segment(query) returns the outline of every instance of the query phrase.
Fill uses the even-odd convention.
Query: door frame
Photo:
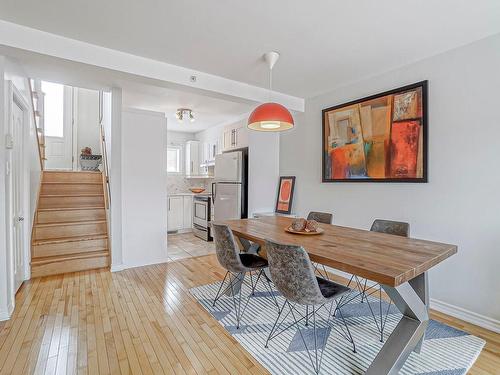
[[[12,119],[14,102],[23,111],[23,125],[21,139],[23,146],[22,160],[19,166],[21,178],[21,196],[22,214],[25,219],[22,223],[23,235],[22,257],[23,263],[23,270],[22,281],[28,280],[30,276],[31,244],[31,233],[30,226],[33,219],[31,215],[29,193],[29,183],[30,179],[29,170],[29,146],[31,124],[31,107],[25,99],[18,88],[10,81],[8,81],[7,88],[7,113],[9,124],[9,133],[13,126]],[[7,247],[8,283],[9,293],[12,299],[12,307],[17,290],[15,288],[16,280],[14,280],[14,260],[13,237],[14,233],[13,226],[14,222],[13,201],[12,196],[13,188],[12,169],[7,175],[6,194],[8,198],[7,217]],[[12,154],[10,151],[7,156],[7,160],[10,170],[12,167]]]

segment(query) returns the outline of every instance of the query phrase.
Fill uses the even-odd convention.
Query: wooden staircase
[[[110,262],[107,218],[106,220],[105,197],[103,186],[103,176],[101,172],[75,172],[43,171],[37,210],[32,235],[32,249],[31,272],[32,277],[37,277],[84,270],[108,267]]]

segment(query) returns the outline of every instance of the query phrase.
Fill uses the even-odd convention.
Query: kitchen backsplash
[[[189,192],[189,188],[200,187],[205,188],[207,192],[211,191],[211,184],[213,181],[213,179],[188,179],[184,177],[186,176],[180,175],[170,175],[170,173],[167,177],[167,191],[169,194]]]

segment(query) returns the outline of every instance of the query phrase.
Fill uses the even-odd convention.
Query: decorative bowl
[[[197,194],[200,193],[204,192],[205,190],[205,188],[189,188],[190,191]]]

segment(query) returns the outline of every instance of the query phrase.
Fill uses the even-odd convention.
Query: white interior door
[[[58,84],[47,82],[42,82],[42,90],[44,93],[44,124],[46,151],[46,169],[67,170],[72,170],[73,166],[73,121],[72,98],[72,88]]]
[[[24,112],[14,100],[12,107],[12,126],[11,131],[13,142],[13,146],[11,156],[11,168],[12,180],[10,196],[11,196],[12,230],[12,238],[11,243],[12,247],[14,270],[14,291],[18,290],[24,279],[24,264],[25,260],[24,253],[24,222],[23,198],[22,193],[24,190],[23,167],[23,157],[24,153],[23,148],[24,131],[25,127],[24,120]]]

